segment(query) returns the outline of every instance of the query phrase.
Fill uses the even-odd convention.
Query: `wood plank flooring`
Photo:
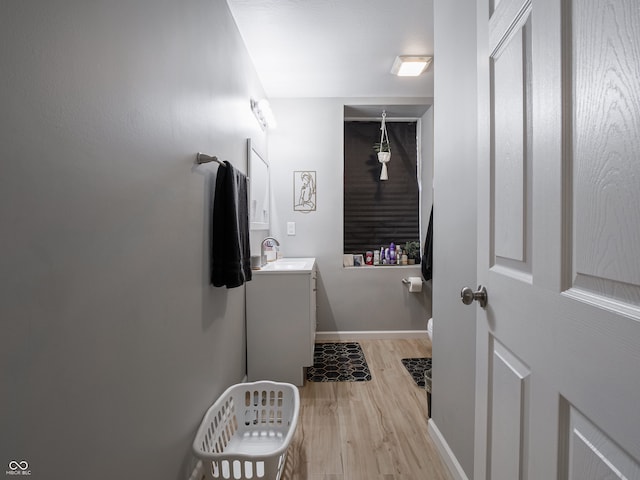
[[[428,339],[396,339],[392,340],[360,340],[372,377],[370,382],[308,382],[300,388],[301,408],[297,429],[290,448],[282,480],[450,480],[447,470],[427,432],[427,403],[425,390],[417,387],[401,362],[402,358],[431,356],[431,347]]]

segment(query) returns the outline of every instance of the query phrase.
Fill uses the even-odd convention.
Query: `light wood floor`
[[[417,387],[401,362],[402,358],[431,356],[431,347],[428,339],[402,339],[398,340],[374,340],[360,341],[373,378],[368,382],[308,382],[300,389],[301,407],[297,429],[290,448],[282,480],[451,480],[427,431],[427,403],[425,390]]]

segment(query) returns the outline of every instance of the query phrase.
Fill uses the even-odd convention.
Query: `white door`
[[[479,128],[478,281],[488,288],[488,304],[484,309],[474,302],[477,313],[477,378],[474,480],[640,479],[640,5],[637,0],[493,0],[478,0],[479,52],[482,56],[479,80]]]

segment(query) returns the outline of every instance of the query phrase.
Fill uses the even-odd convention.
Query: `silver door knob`
[[[479,302],[480,306],[485,309],[488,299],[487,289],[484,286],[480,285],[475,293],[470,287],[464,287],[461,291],[461,296],[462,302],[466,305],[470,305],[474,300]]]

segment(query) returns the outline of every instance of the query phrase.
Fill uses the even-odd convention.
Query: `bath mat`
[[[425,371],[428,370],[430,371],[432,367],[432,358],[422,357],[424,358],[407,358],[401,360],[403,364],[410,374],[417,385],[422,388],[425,388]]]
[[[316,343],[314,350],[314,366],[307,368],[307,380],[314,382],[347,382],[370,381],[372,377],[361,347],[359,343],[349,342],[351,343]]]

